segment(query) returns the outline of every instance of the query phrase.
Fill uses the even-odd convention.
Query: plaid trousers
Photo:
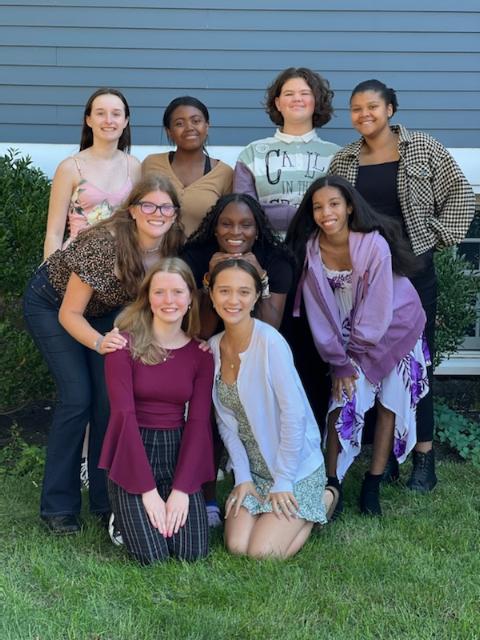
[[[208,553],[208,524],[204,499],[201,491],[189,495],[189,511],[185,525],[179,529],[178,533],[169,538],[165,538],[151,524],[144,508],[141,495],[129,493],[109,479],[108,481],[109,496],[116,523],[122,535],[125,547],[130,554],[142,564],[149,564],[173,557],[182,560],[192,561],[205,557]],[[153,429],[141,428],[140,431],[145,448],[157,485],[158,491],[162,499],[166,501],[171,491],[181,440],[183,429]]]

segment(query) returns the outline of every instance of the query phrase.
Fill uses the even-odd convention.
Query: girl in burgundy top
[[[145,276],[136,301],[125,309],[115,323],[128,341],[126,347],[108,355],[104,366],[111,409],[110,419],[100,459],[100,467],[108,470],[108,486],[113,513],[127,550],[141,563],[146,564],[172,557],[188,560],[204,557],[208,551],[208,523],[201,485],[214,477],[210,413],[213,375],[213,359],[211,354],[200,350],[193,337],[199,330],[199,317],[195,283],[189,267],[179,258],[163,258]],[[188,402],[188,412],[185,420],[185,407]]]

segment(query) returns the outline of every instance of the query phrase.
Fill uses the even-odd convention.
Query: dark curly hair
[[[262,253],[273,250],[285,256],[294,266],[295,262],[294,257],[281,241],[275,232],[264,211],[256,199],[247,194],[239,193],[232,193],[219,198],[215,205],[211,208],[196,231],[189,237],[185,245],[185,249],[192,247],[212,245],[216,251],[217,243],[215,232],[219,218],[224,209],[231,203],[244,203],[250,210],[255,220],[257,232],[257,237],[252,248],[254,255],[258,251]]]
[[[394,272],[400,275],[411,277],[423,267],[423,259],[415,255],[403,233],[400,223],[395,219],[379,213],[374,210],[354,187],[345,178],[334,175],[330,175],[318,179],[313,182],[305,194],[299,207],[289,226],[286,238],[286,243],[296,256],[300,271],[304,263],[306,252],[306,245],[309,238],[319,230],[314,218],[312,201],[314,193],[321,188],[329,186],[338,189],[346,201],[352,208],[352,213],[348,217],[348,227],[353,231],[364,233],[378,231],[388,243],[392,258],[392,268]]]
[[[329,122],[333,114],[332,101],[335,93],[330,89],[329,82],[317,73],[307,68],[301,67],[300,68],[290,67],[281,72],[267,89],[265,96],[265,110],[274,124],[283,126],[284,122],[283,116],[278,110],[275,104],[275,98],[279,97],[283,86],[288,80],[295,78],[303,78],[312,91],[315,99],[315,108],[312,118],[313,128],[321,127]]]
[[[357,93],[361,93],[369,91],[372,91],[379,94],[388,107],[389,103],[392,107],[393,115],[398,109],[398,102],[395,90],[386,86],[383,82],[375,79],[371,79],[359,83],[353,90],[350,97],[350,102]]]

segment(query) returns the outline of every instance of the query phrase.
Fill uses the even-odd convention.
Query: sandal
[[[326,512],[327,521],[330,522],[333,518],[340,500],[340,490],[336,487],[331,485],[327,485],[324,490],[331,493],[333,498],[331,503]]]

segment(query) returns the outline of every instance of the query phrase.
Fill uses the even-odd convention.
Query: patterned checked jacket
[[[397,179],[397,191],[407,230],[413,250],[418,255],[434,247],[441,248],[459,243],[466,235],[475,211],[475,199],[473,191],[456,162],[445,147],[429,135],[418,131],[409,131],[401,125],[391,125],[391,129],[399,135],[399,152],[400,158]],[[362,138],[344,147],[336,153],[328,169],[328,173],[342,176],[355,185],[358,173],[359,157],[363,142]]]

